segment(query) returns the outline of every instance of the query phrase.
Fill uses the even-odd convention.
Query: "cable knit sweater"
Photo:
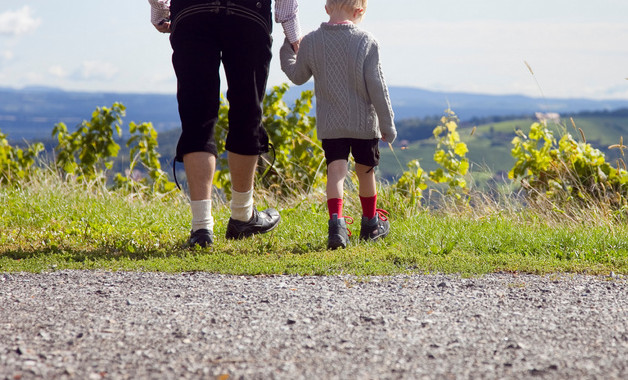
[[[372,35],[353,24],[333,24],[323,23],[319,29],[310,33],[303,38],[297,56],[288,41],[280,49],[281,67],[291,81],[298,85],[305,84],[313,75],[316,98],[317,134],[320,139],[350,138],[365,139],[385,138],[389,142],[393,142],[397,134],[394,124],[394,116],[380,64],[378,43]]]

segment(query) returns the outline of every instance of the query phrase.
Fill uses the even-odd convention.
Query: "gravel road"
[[[626,278],[571,275],[534,276],[530,275],[494,274],[475,278],[435,275],[380,277],[239,277],[200,273],[177,274],[76,271],[62,271],[44,274],[0,274],[0,379],[222,379],[466,379],[571,379],[628,379],[628,282]]]

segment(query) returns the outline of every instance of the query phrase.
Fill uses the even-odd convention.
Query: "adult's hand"
[[[171,32],[170,28],[171,22],[169,21],[164,21],[158,24],[154,24],[154,26],[159,32],[164,33],[169,33]]]

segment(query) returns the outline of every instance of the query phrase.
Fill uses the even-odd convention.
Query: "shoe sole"
[[[187,242],[187,248],[192,249],[196,247],[205,248],[211,247],[213,244],[213,242],[198,242],[190,243],[192,242]]]
[[[339,235],[335,235],[337,236],[331,236],[328,240],[328,248],[329,250],[333,250],[341,248],[346,248],[347,244],[347,242]]]
[[[272,231],[278,226],[281,219],[279,218],[277,222],[270,228],[263,231],[256,231],[243,233],[235,234],[231,234],[228,230],[224,238],[231,240],[241,240],[259,234],[264,234]]]
[[[360,236],[360,240],[365,241],[370,241],[374,242],[380,239],[382,239],[388,236],[389,232],[387,232],[382,234],[374,236],[369,235],[367,236]]]

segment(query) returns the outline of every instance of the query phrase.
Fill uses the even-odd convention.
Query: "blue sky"
[[[553,97],[574,97],[628,99],[628,23],[624,20],[628,12],[628,0],[602,0],[583,2],[563,0],[494,0],[468,1],[371,0],[362,27],[372,32],[380,40],[384,73],[389,85],[417,87],[431,90],[499,94],[518,94]],[[3,1],[0,5],[0,87],[53,86],[68,90],[153,93],[174,93],[176,84],[170,61],[170,48],[167,37],[155,31],[149,21],[148,0],[67,1],[25,0],[15,2]],[[326,19],[323,0],[301,0],[300,16],[304,31],[312,30]],[[273,60],[269,86],[285,82],[278,60]],[[275,52],[283,38],[280,25],[275,25]],[[531,74],[524,62],[529,64],[535,75]]]

